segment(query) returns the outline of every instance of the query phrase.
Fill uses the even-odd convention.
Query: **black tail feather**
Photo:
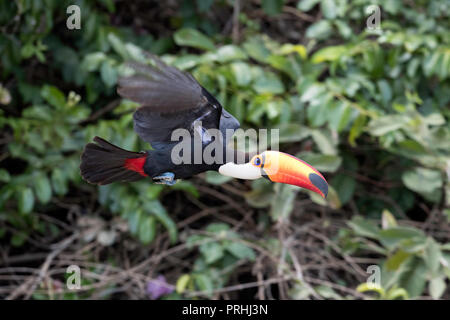
[[[88,143],[85,148],[81,156],[80,172],[83,179],[92,184],[105,185],[117,181],[128,182],[140,180],[146,176],[141,173],[126,167],[126,163],[128,159],[146,158],[146,153],[138,152],[131,152],[118,147],[99,137],[95,137],[93,140],[97,143]]]

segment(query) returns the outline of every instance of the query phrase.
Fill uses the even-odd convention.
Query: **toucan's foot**
[[[174,173],[168,172],[166,172],[159,176],[157,176],[152,178],[155,184],[165,184],[171,186],[175,184],[176,182],[177,181],[173,178],[175,177]]]

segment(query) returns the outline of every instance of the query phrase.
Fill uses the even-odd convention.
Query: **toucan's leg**
[[[174,173],[170,172],[166,172],[158,176],[152,178],[155,184],[165,184],[170,186],[175,184],[176,182],[177,181],[173,178],[175,177]]]

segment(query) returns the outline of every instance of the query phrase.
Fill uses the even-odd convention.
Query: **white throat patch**
[[[223,175],[228,176],[235,178],[250,180],[254,180],[262,177],[261,172],[261,168],[255,166],[250,163],[242,164],[237,164],[230,162],[219,167],[219,173]]]

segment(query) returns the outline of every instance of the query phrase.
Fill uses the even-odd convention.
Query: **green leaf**
[[[127,52],[129,57],[130,57],[130,60],[137,61],[145,64],[146,62],[146,58],[144,53],[142,49],[139,47],[131,43],[126,43],[125,46]]]
[[[425,250],[426,244],[426,239],[423,237],[414,237],[416,238],[405,239],[401,244],[402,249],[407,252],[412,253],[421,253]]]
[[[46,105],[35,105],[25,109],[22,114],[25,118],[33,119],[37,119],[43,121],[48,121],[48,122],[52,121],[53,117],[52,116],[52,111],[50,107]]]
[[[314,288],[317,293],[322,297],[328,300],[343,300],[343,297],[339,294],[332,288],[326,285],[320,285]]]
[[[286,55],[294,52],[298,53],[298,54],[301,58],[306,59],[307,57],[307,50],[305,46],[301,45],[296,45],[288,43],[282,45],[278,53],[281,55]]]
[[[284,184],[275,184],[274,190],[275,192],[275,196],[271,202],[271,206],[270,215],[274,221],[281,220],[287,220],[294,207],[294,202],[297,191],[298,192],[299,188],[295,186]]]
[[[439,126],[445,124],[446,122],[446,121],[442,114],[438,113],[433,113],[428,115],[423,118],[424,122],[428,124],[429,125]]]
[[[4,204],[5,202],[13,196],[14,192],[15,191],[13,186],[10,184],[6,184],[8,185],[4,185],[1,189],[0,187],[0,209]]]
[[[323,130],[311,130],[311,135],[314,141],[321,152],[326,155],[337,155],[336,143],[333,139],[330,133]]]
[[[316,4],[320,2],[320,0],[302,0],[298,2],[297,7],[300,10],[304,11],[308,11],[312,9]]]
[[[416,75],[418,67],[419,67],[420,63],[420,59],[418,59],[417,57],[412,59],[411,60],[408,65],[407,69],[407,73],[410,78],[412,78]]]
[[[321,40],[326,39],[332,32],[333,31],[331,23],[327,20],[318,20],[320,21],[316,22],[307,28],[306,33],[306,37],[311,38],[313,38]]]
[[[400,243],[412,238],[425,239],[424,234],[421,230],[410,227],[396,227],[380,231],[378,236],[381,243],[385,246],[389,248],[393,248],[400,244]]]
[[[395,254],[388,258],[386,262],[386,266],[387,270],[392,271],[397,270],[405,260],[411,256],[411,253],[406,252],[400,249],[398,250],[397,250]]]
[[[329,127],[334,130],[338,132],[338,133],[345,129],[350,122],[353,111],[349,103],[344,101],[340,101],[332,106],[332,110],[330,110],[329,115]]]
[[[337,27],[340,34],[344,39],[347,39],[351,37],[353,33],[353,31],[347,22],[346,22],[342,20],[334,20],[334,23],[336,27]]]
[[[48,203],[50,201],[52,193],[51,185],[49,180],[46,174],[39,174],[35,179],[34,185],[35,193],[39,201],[44,204]]]
[[[382,213],[382,229],[387,229],[395,227],[397,227],[397,222],[395,218],[389,210],[385,209],[384,209]]]
[[[222,258],[224,253],[223,248],[219,243],[210,241],[205,243],[204,243],[199,246],[199,249],[205,259],[206,264],[211,264]]]
[[[235,45],[225,45],[219,48],[218,48],[214,55],[215,56],[217,61],[222,62],[222,63],[234,60],[243,60],[247,59],[247,56],[245,52],[239,47]]]
[[[214,0],[196,0],[197,6],[200,12],[205,12],[209,10],[211,6],[214,2]]]
[[[0,104],[7,105],[11,102],[11,95],[8,89],[4,88],[0,83]]]
[[[213,288],[214,288],[212,278],[204,274],[197,274],[194,276],[195,282],[196,284],[201,291],[205,291],[209,294],[212,292]]]
[[[31,212],[34,206],[34,195],[31,189],[32,188],[24,187],[19,189],[18,194],[18,208],[20,213],[26,214]]]
[[[427,240],[426,245],[424,252],[424,259],[426,264],[432,275],[436,275],[437,272],[440,266],[440,260],[442,256],[439,244],[432,238],[428,236]]]
[[[384,135],[389,132],[402,128],[407,120],[408,119],[401,115],[387,115],[389,116],[380,117],[376,119],[371,120],[368,126],[368,129],[372,135],[376,136],[380,136]]]
[[[15,247],[19,247],[23,245],[28,237],[26,233],[24,232],[17,232],[16,234],[15,232],[11,238],[11,245]]]
[[[372,291],[378,293],[380,298],[385,296],[385,290],[378,284],[374,283],[370,282],[372,283],[363,283],[357,286],[356,290],[359,292],[363,293]]]
[[[227,247],[226,245],[226,250],[233,254],[236,258],[241,259],[248,259],[252,261],[254,261],[255,257],[255,254],[253,249],[240,242],[231,242]]]
[[[315,127],[321,127],[328,120],[329,114],[327,109],[328,109],[327,99],[325,98],[319,98],[319,100],[310,105],[307,110],[307,117],[310,123],[310,126]]]
[[[191,278],[189,274],[184,274],[178,278],[176,285],[176,292],[180,294],[182,294],[186,289]]]
[[[277,76],[273,73],[269,72],[265,72],[263,77],[260,77],[254,82],[253,87],[257,93],[266,93],[279,94],[283,93],[285,89],[283,84]]]
[[[156,232],[156,220],[154,216],[149,216],[147,217],[143,217],[140,222],[139,229],[139,237],[140,241],[144,244],[149,244],[154,240]]]
[[[161,192],[163,191],[164,187],[163,185],[157,184],[148,184],[144,186],[146,187],[141,188],[140,191],[140,196],[148,200],[153,200],[157,199]],[[175,183],[174,187],[176,185]]]
[[[207,232],[213,233],[217,235],[223,232],[227,232],[230,230],[230,226],[224,223],[213,223],[209,225],[208,226],[206,229]]]
[[[260,62],[267,62],[267,60],[271,53],[267,48],[264,43],[261,37],[251,37],[250,39],[243,44],[243,46],[246,51],[250,56],[252,58]]]
[[[200,194],[199,193],[195,185],[189,181],[183,180],[179,181],[177,181],[177,183],[171,187],[174,190],[181,190],[186,192],[197,198],[198,198]]]
[[[318,97],[323,95],[325,93],[326,89],[324,85],[316,83],[314,83],[308,87],[304,92],[299,92],[302,94],[300,100],[303,102],[309,102]]]
[[[196,55],[188,54],[177,58],[176,59],[173,63],[173,66],[177,68],[182,70],[186,70],[194,67],[200,64],[201,62],[201,58]]]
[[[354,147],[356,145],[355,140],[360,136],[364,129],[367,117],[363,115],[360,114],[356,119],[353,124],[350,130],[350,132],[348,140],[350,144]]]
[[[231,101],[227,107],[228,111],[240,122],[244,121],[246,105],[244,100],[245,98],[243,94],[237,93],[232,96]]]
[[[188,237],[185,242],[188,248],[191,249],[195,246],[205,242],[208,238],[209,237],[202,235],[195,234]]]
[[[206,173],[205,180],[209,183],[215,185],[220,185],[232,180],[232,177],[226,176],[223,175],[215,171],[207,171]]]
[[[404,299],[405,300],[409,299],[409,296],[406,290],[402,288],[391,288],[386,294],[386,299],[391,300],[396,300],[400,298]]]
[[[443,183],[441,174],[439,171],[420,167],[417,167],[412,170],[409,170],[403,173],[402,178],[403,183],[411,190],[426,196],[433,193],[437,192],[441,188]]]
[[[189,46],[200,49],[213,51],[215,48],[214,43],[206,36],[200,32],[194,29],[190,28],[185,28],[175,32],[174,36],[174,40],[177,45],[182,46]]]
[[[321,10],[325,18],[330,19],[334,19],[336,16],[337,9],[336,4],[334,0],[322,0],[321,3]]]
[[[328,194],[325,200],[322,196],[314,192],[310,191],[309,191],[311,199],[312,200],[316,203],[320,205],[326,205],[333,209],[338,209],[342,207],[342,204],[340,199],[339,198],[338,194],[333,186],[329,186],[328,190]]]
[[[347,203],[352,197],[356,187],[356,183],[355,178],[352,177],[344,174],[338,174],[331,180],[331,184],[337,192],[341,203],[343,205]]]
[[[30,58],[35,52],[36,50],[33,44],[31,43],[26,43],[22,48],[20,52],[21,56],[26,59]]]
[[[59,89],[54,86],[46,85],[44,85],[41,91],[42,96],[48,103],[54,107],[59,109],[65,106],[66,102],[65,96],[64,95]]]
[[[445,274],[448,279],[450,279],[450,267],[444,267],[443,269],[443,273]],[[447,261],[450,261],[448,258]]]
[[[340,166],[342,162],[342,157],[335,155],[331,155],[319,154],[308,152],[301,152],[296,156],[314,167],[318,170],[322,172],[335,172]]]
[[[348,222],[347,223],[356,234],[362,236],[371,238],[376,239],[378,239],[379,235],[379,228],[372,222],[361,217],[357,216],[350,221]]]
[[[296,81],[301,74],[301,71],[300,66],[297,61],[293,58],[291,57],[287,57],[280,55],[271,55],[268,59],[268,64],[273,68],[281,71],[288,75],[292,80]]]
[[[430,295],[434,298],[432,299],[437,299],[441,298],[441,297],[445,291],[446,287],[447,287],[445,282],[444,277],[436,277],[432,279],[429,284],[429,289]]]
[[[234,77],[234,79],[238,86],[245,86],[249,85],[252,79],[251,71],[249,66],[247,63],[241,62],[235,62],[231,64],[230,65],[231,71]]]
[[[117,82],[117,70],[112,66],[111,62],[107,61],[106,61],[102,63],[100,70],[100,74],[103,81],[107,87],[111,87],[115,85]]]
[[[272,101],[268,101],[265,105],[265,113],[266,113],[268,118],[270,119],[274,119],[275,118],[279,115],[283,105],[279,100],[270,100]]]
[[[275,15],[281,12],[284,4],[284,0],[261,0],[262,8],[268,15]]]
[[[41,93],[40,95],[41,88],[37,86],[27,83],[20,81],[18,84],[18,88],[23,100],[30,103],[34,104],[38,104],[42,102]]]
[[[387,106],[391,100],[392,98],[392,92],[391,88],[389,84],[386,80],[381,80],[377,82],[380,91],[383,104]]]
[[[121,39],[113,33],[109,33],[107,37],[108,40],[111,45],[116,52],[116,53],[120,55],[123,60],[127,60],[130,58],[128,52],[125,45]]]
[[[106,55],[102,52],[95,52],[93,53],[87,54],[83,60],[81,67],[85,70],[89,72],[95,71],[99,69],[99,67],[103,61],[107,59]]]
[[[279,143],[296,142],[303,140],[309,136],[310,136],[311,132],[311,131],[308,127],[295,123],[283,123],[279,125]]]
[[[107,9],[110,13],[114,13],[115,11],[115,5],[113,0],[101,0],[101,2]]]
[[[342,55],[346,53],[348,49],[345,46],[341,45],[340,46],[336,46],[326,47],[320,50],[313,54],[311,58],[311,62],[314,63],[319,63],[327,61],[335,61],[339,59]]]
[[[62,169],[57,168],[53,170],[51,178],[52,184],[53,189],[55,193],[59,195],[63,195],[67,193],[68,190],[66,178],[61,170]]]
[[[432,74],[436,71],[436,67],[438,64],[440,53],[437,51],[425,57],[422,64],[423,70],[426,76],[430,76]]]
[[[139,209],[133,212],[129,213],[128,214],[128,219],[130,232],[133,234],[137,234],[139,230],[139,226],[141,221],[141,216],[143,216],[143,213],[141,209]]]
[[[10,176],[9,172],[5,169],[1,168],[0,171],[0,180],[1,182],[5,182],[6,183],[10,181]]]
[[[245,194],[245,198],[248,203],[253,207],[258,208],[264,208],[269,206],[272,201],[274,194],[271,183],[265,179],[259,179],[252,182],[252,190],[246,193]]]
[[[409,265],[409,271],[401,276],[400,286],[407,290],[408,293],[411,298],[414,298],[421,295],[425,289],[426,283],[426,267],[423,260],[417,258],[413,259]]]
[[[145,207],[148,211],[152,213],[157,217],[158,221],[162,223],[163,225],[167,230],[168,231],[170,240],[172,244],[176,242],[177,238],[177,228],[175,223],[174,222],[167,213],[166,210],[158,200],[154,200],[145,203]]]

